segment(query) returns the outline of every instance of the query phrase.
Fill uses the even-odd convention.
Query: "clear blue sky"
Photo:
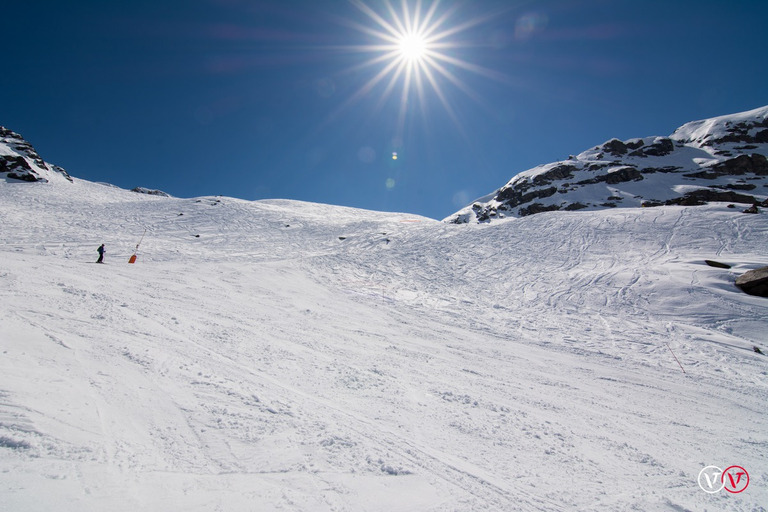
[[[432,0],[406,1],[411,22],[417,9],[433,25],[430,60],[423,60],[434,81],[423,71],[412,73],[408,98],[404,102],[405,71],[374,80],[395,58],[376,46],[398,44],[383,40],[384,26],[408,25],[401,0],[366,0],[363,5],[347,0],[177,0],[55,1],[23,0],[3,4],[3,70],[0,76],[0,124],[23,134],[47,161],[63,166],[76,177],[130,188],[140,186],[160,189],[177,196],[225,195],[247,199],[288,198],[443,218],[475,198],[502,186],[515,174],[539,164],[566,158],[612,137],[627,138],[668,134],[687,121],[746,110],[768,104],[768,2],[761,0],[627,0],[522,1],[508,0],[442,0],[431,14]]]

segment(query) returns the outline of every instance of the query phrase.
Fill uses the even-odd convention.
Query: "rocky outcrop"
[[[736,285],[743,291],[748,294],[764,297],[768,297],[768,266],[749,271],[740,276],[736,280]]]
[[[6,128],[0,126],[0,144],[6,148],[0,154],[0,173],[4,174],[6,178],[30,182],[47,182],[51,172],[61,176],[71,182],[72,178],[63,168],[46,163],[32,146],[21,135]]]
[[[657,137],[651,145],[645,146],[630,153],[629,156],[641,157],[658,156],[664,156],[674,152],[674,145],[671,139],[664,137]]]
[[[519,217],[551,211],[670,205],[696,206],[718,201],[751,205],[768,201],[768,106],[753,111],[689,123],[679,128],[671,136],[621,140],[614,138],[566,160],[540,166],[518,174],[500,189],[449,217],[444,221],[457,223],[490,221],[507,217]]]
[[[758,176],[768,176],[768,159],[763,154],[745,154],[737,157],[723,161],[696,173],[691,173],[685,174],[682,176],[693,178],[714,180],[724,176],[741,176],[751,174]]]
[[[142,187],[136,187],[131,190],[132,192],[144,194],[157,196],[164,197],[170,197],[170,195],[160,190],[155,190]]]
[[[731,191],[719,191],[711,189],[700,189],[687,193],[681,197],[668,200],[661,204],[668,205],[695,206],[701,206],[711,202],[727,202],[749,204],[755,202],[755,198],[750,195],[741,194]],[[660,206],[658,205],[652,205],[644,204],[644,206]]]

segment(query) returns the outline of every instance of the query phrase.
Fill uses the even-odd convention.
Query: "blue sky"
[[[60,165],[76,177],[128,187],[158,188],[178,197],[221,195],[250,199],[285,198],[444,218],[477,197],[501,187],[518,172],[580,152],[606,140],[668,134],[687,121],[751,109],[768,104],[768,1],[706,1],[577,0],[571,1],[441,0],[430,14],[433,1],[379,0],[148,0],[62,2],[29,0],[3,5],[4,65],[0,80],[0,124],[25,135],[47,161]],[[415,63],[405,100],[406,72],[393,71],[376,82],[375,77],[400,56],[377,47],[398,44],[384,40],[385,23],[397,31],[418,13],[437,39],[426,43],[431,57]]]

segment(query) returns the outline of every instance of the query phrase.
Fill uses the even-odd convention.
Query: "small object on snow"
[[[726,269],[730,269],[732,265],[730,265],[712,260],[706,260],[704,262],[708,265],[712,267]]]
[[[759,347],[755,346],[753,346],[753,350],[755,353],[763,355],[763,353]]]
[[[346,240],[347,237],[343,236],[339,236],[338,239],[342,241]]]
[[[133,264],[136,262],[138,249],[146,233],[147,230],[146,227],[139,242],[136,246],[135,250],[133,254],[129,259],[129,264]]]
[[[752,206],[744,210],[743,213],[752,214],[758,214],[759,212],[757,205],[752,205]]]
[[[669,344],[670,343],[665,343],[672,354],[674,358],[684,374],[686,373],[682,365],[679,360],[675,354],[672,350]]]
[[[768,266],[749,271],[743,274],[736,279],[735,284],[743,291],[747,294],[764,297],[768,297]]]
[[[734,204],[729,204],[728,203],[727,208],[731,209],[735,209],[736,207],[736,205]]]

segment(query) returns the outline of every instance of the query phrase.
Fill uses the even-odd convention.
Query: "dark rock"
[[[712,172],[704,171],[699,171],[701,172],[683,174],[683,176],[688,178],[705,179],[714,180],[720,177],[720,175],[716,173]]]
[[[507,208],[512,208],[531,201],[538,198],[544,198],[549,197],[557,193],[557,188],[553,187],[537,190],[527,193],[523,193],[515,187],[509,187],[500,190],[495,199],[500,202],[504,202]],[[524,191],[528,187],[521,187]]]
[[[712,267],[726,269],[730,269],[732,265],[730,265],[712,260],[705,260],[706,264]]]
[[[678,171],[683,168],[676,166],[664,166],[666,167],[654,168],[650,167],[648,168],[644,168],[640,171],[644,174],[663,173],[674,173]]]
[[[29,172],[33,172],[32,168],[25,158],[22,156],[12,156],[0,156],[0,172],[21,172],[25,173]]]
[[[566,211],[574,211],[582,209],[587,208],[587,205],[577,202],[570,204],[563,209]]]
[[[560,206],[556,205],[552,205],[546,206],[539,203],[533,203],[527,207],[521,208],[520,207],[519,214],[521,217],[550,211],[555,211],[560,210]]]
[[[13,179],[30,182],[47,181],[47,180],[38,177],[30,171],[23,174],[19,174],[15,172],[11,172],[7,174],[7,177]]]
[[[56,165],[48,164],[49,166],[52,170],[61,174],[70,182],[74,182],[73,178],[69,175],[67,171],[61,167]]]
[[[749,134],[750,130],[756,127],[765,126],[766,120],[759,122],[745,122],[729,128],[726,135],[718,139],[714,139],[707,141],[706,145],[712,145],[716,143],[759,143],[768,142],[768,130],[760,130],[753,136]]]
[[[603,150],[615,156],[619,156],[623,155],[627,153],[628,149],[627,145],[618,139],[614,138],[607,142],[602,145]]]
[[[645,157],[650,156],[664,156],[670,154],[674,149],[674,144],[670,138],[666,137],[658,137],[650,146],[645,146],[630,153],[629,156]]]
[[[745,203],[750,204],[755,202],[755,198],[747,195],[741,194],[731,191],[718,191],[710,189],[701,189],[686,193],[683,197],[669,200],[663,204],[670,205],[695,206],[705,205],[708,202],[726,202]]]
[[[610,184],[615,184],[632,181],[640,181],[644,179],[641,172],[637,169],[632,167],[624,167],[620,169],[605,175],[605,183]]]
[[[768,266],[749,271],[738,277],[735,283],[741,290],[748,294],[764,297],[768,297]]]
[[[757,205],[752,205],[752,206],[744,210],[743,213],[748,214],[758,214],[759,212]]]
[[[140,193],[150,195],[165,197],[170,197],[170,195],[162,191],[149,189],[142,187],[136,187],[130,190],[133,192]]]
[[[716,188],[732,190],[737,190],[748,191],[756,189],[756,185],[743,183],[742,184],[736,183],[738,184],[717,185],[713,185],[709,188]]]
[[[741,155],[735,158],[724,161],[711,167],[710,171],[720,175],[735,175],[754,174],[758,176],[768,176],[768,158],[761,154],[751,154],[749,155]]]
[[[534,186],[539,186],[548,185],[557,180],[567,179],[573,177],[572,173],[578,170],[575,166],[563,164],[554,167],[550,170],[533,178],[532,182]]]
[[[752,174],[756,176],[768,176],[768,158],[761,154],[745,154],[719,163],[699,172],[683,174],[687,177],[705,179],[716,179],[722,176],[743,176],[748,174]]]

